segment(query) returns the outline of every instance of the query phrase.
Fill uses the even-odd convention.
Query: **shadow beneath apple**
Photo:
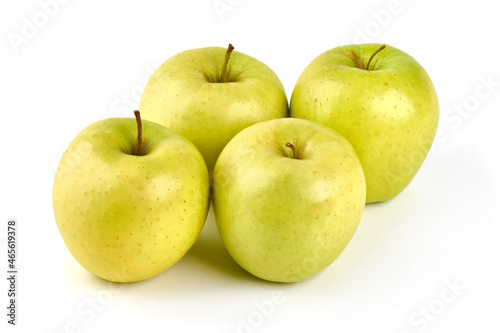
[[[208,266],[217,271],[227,275],[227,276],[242,279],[257,281],[263,281],[247,272],[235,262],[227,251],[221,239],[216,226],[215,219],[212,206],[211,206],[204,228],[195,243],[186,255],[186,259],[194,259],[199,262]]]
[[[252,275],[239,266],[232,258],[225,248],[220,237],[215,223],[215,219],[212,207],[211,207],[204,227],[198,238],[186,255],[170,268],[155,276],[143,281],[124,283],[118,283],[107,281],[88,272],[82,267],[68,254],[64,256],[65,261],[64,268],[68,281],[73,281],[74,287],[92,295],[97,291],[105,290],[118,291],[126,289],[131,291],[140,290],[143,295],[148,294],[158,296],[159,289],[171,295],[177,292],[183,292],[187,290],[179,286],[189,286],[189,290],[193,291],[191,282],[197,281],[203,285],[207,283],[212,287],[219,286],[222,280],[223,285],[230,281],[236,284],[269,285],[277,284],[260,279]]]

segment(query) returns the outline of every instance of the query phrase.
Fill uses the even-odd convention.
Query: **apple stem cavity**
[[[221,71],[221,73],[219,82],[228,82],[228,73],[227,69],[230,57],[231,54],[234,49],[234,46],[231,44],[229,44],[225,55]]]
[[[135,119],[136,119],[138,135],[137,136],[137,143],[135,147],[134,155],[139,156],[141,152],[142,140],[142,123],[140,114],[139,110],[134,110]]]
[[[292,156],[291,156],[294,160],[296,157],[296,151],[295,147],[292,143],[288,142],[284,145],[289,148],[290,148],[292,152]]]
[[[386,44],[382,45],[373,53],[369,59],[369,60],[365,68],[365,70],[369,70],[370,65],[373,58],[381,51],[386,48]]]

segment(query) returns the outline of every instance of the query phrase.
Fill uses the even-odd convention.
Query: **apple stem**
[[[381,51],[386,48],[386,44],[382,45],[373,53],[369,59],[369,60],[366,66],[365,70],[369,70],[369,66],[370,66],[372,60],[375,56],[377,54]]]
[[[220,82],[227,82],[227,77],[228,75],[227,68],[230,57],[231,54],[234,49],[233,45],[231,44],[229,44],[225,55],[224,60],[221,71]]]
[[[296,159],[294,158],[296,157],[295,154],[296,156],[295,150],[295,146],[292,144],[288,142],[284,145],[287,147],[291,149],[292,151],[292,158]]]
[[[134,155],[140,155],[141,148],[142,142],[142,123],[140,114],[139,110],[134,110],[134,114],[136,119],[137,125],[138,134],[137,139],[137,146],[136,144]]]

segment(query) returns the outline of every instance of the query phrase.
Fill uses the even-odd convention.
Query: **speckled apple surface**
[[[278,282],[295,282],[305,280],[327,267],[339,256],[349,243],[360,221],[365,204],[366,191],[364,175],[360,163],[352,146],[337,133],[325,126],[306,120],[286,118],[267,121],[252,125],[235,136],[222,151],[214,169],[213,192],[214,212],[218,229],[225,246],[235,261],[250,273],[263,279]]]
[[[53,188],[53,209],[59,231],[67,247],[73,256],[85,269],[106,280],[121,282],[129,282],[147,279],[169,268],[185,254],[197,238],[204,224],[209,205],[209,181],[207,168],[201,155],[194,145],[186,139],[155,123],[143,120],[144,154],[140,156],[131,155],[137,139],[137,126],[134,118],[111,118],[91,124],[77,135],[62,156],[55,177]]]
[[[363,44],[337,47],[322,54],[312,61],[304,70],[297,81],[292,94],[290,104],[291,117],[313,120],[326,125],[342,134],[354,147],[363,166],[367,184],[367,202],[386,201],[396,196],[408,186],[423,162],[432,144],[437,128],[439,117],[439,105],[437,95],[432,82],[425,70],[416,60],[401,50],[388,46],[373,57],[369,70],[365,69],[371,56],[382,45],[378,44]]]
[[[206,160],[208,169],[212,170],[221,151],[230,139],[243,129],[255,123],[266,120],[285,117],[288,111],[288,102],[282,83],[274,72],[262,62],[241,52],[233,51],[228,62],[228,82],[218,82],[226,50],[221,47],[207,47],[183,51],[175,55],[163,63],[150,78],[143,92],[140,103],[140,110],[144,118],[161,124],[190,139],[198,148]]]

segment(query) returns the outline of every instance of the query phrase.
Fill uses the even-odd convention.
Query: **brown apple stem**
[[[291,149],[292,151],[292,158],[296,159],[295,158],[295,146],[292,144],[288,142],[284,145],[287,147]]]
[[[229,44],[225,55],[221,71],[220,82],[227,82],[227,77],[228,75],[227,68],[230,57],[231,54],[234,49],[233,45],[231,44]]]
[[[136,144],[134,155],[140,155],[141,148],[142,142],[142,123],[140,114],[139,110],[134,110],[134,114],[136,119],[137,125],[138,134],[137,139],[137,146]]]
[[[386,44],[382,45],[373,53],[369,59],[369,60],[366,66],[365,70],[369,70],[369,66],[370,66],[372,60],[375,56],[377,54],[381,51],[386,48]]]

